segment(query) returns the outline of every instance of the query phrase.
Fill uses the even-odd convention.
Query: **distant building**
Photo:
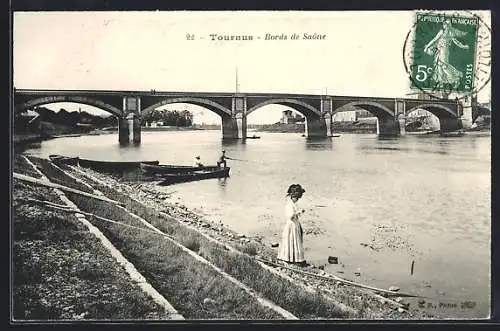
[[[371,121],[376,118],[372,113],[363,109],[359,108],[356,108],[358,109],[340,112],[335,113],[332,117],[332,121],[339,122],[354,122],[362,119],[366,119],[369,121]]]
[[[286,110],[282,112],[282,116],[280,120],[280,123],[283,124],[293,124],[301,122],[303,122],[305,118],[302,116],[298,114],[297,114],[291,110]]]
[[[336,113],[332,116],[332,121],[337,122],[352,122],[356,121],[357,117],[356,111],[346,111],[342,112],[338,112]]]

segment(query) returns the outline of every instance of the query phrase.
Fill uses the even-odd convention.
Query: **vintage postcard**
[[[13,12],[12,170],[11,323],[159,321],[229,320],[272,321],[295,320],[489,320],[491,313],[491,18],[490,11],[163,11]]]

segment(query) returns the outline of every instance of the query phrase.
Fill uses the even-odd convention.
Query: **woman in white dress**
[[[287,219],[282,235],[282,239],[279,246],[278,259],[284,261],[291,263],[305,264],[303,244],[303,231],[299,220],[299,216],[304,213],[304,210],[298,210],[297,202],[302,196],[305,191],[300,184],[293,184],[288,188],[287,195],[287,200],[285,208],[286,219]]]

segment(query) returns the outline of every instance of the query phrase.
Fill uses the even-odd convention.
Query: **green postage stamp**
[[[414,29],[414,41],[412,51],[412,63],[410,63],[410,71],[411,87],[426,91],[441,91],[471,94],[474,89],[477,42],[479,18],[475,16],[460,16],[449,14],[425,13],[417,13]]]

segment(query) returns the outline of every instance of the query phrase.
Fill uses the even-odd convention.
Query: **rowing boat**
[[[159,164],[159,161],[109,161],[95,160],[85,159],[78,157],[70,157],[59,155],[50,155],[49,159],[55,163],[58,164],[77,165],[81,167],[90,168],[99,171],[109,172],[134,170],[139,168],[141,164],[146,164],[155,165]]]
[[[61,165],[61,164],[77,166],[78,164],[78,157],[69,157],[61,155],[49,155],[49,159],[54,163],[57,165]]]
[[[179,183],[201,180],[215,178],[224,178],[229,177],[230,166],[225,168],[218,168],[218,170],[198,170],[190,172],[184,173],[179,173],[163,174],[162,176],[163,180],[157,184],[164,186]]]
[[[186,173],[190,172],[203,170],[204,171],[213,171],[221,169],[216,165],[196,167],[195,166],[175,165],[170,165],[150,164],[140,163],[140,167],[143,173],[148,174],[171,174]]]

